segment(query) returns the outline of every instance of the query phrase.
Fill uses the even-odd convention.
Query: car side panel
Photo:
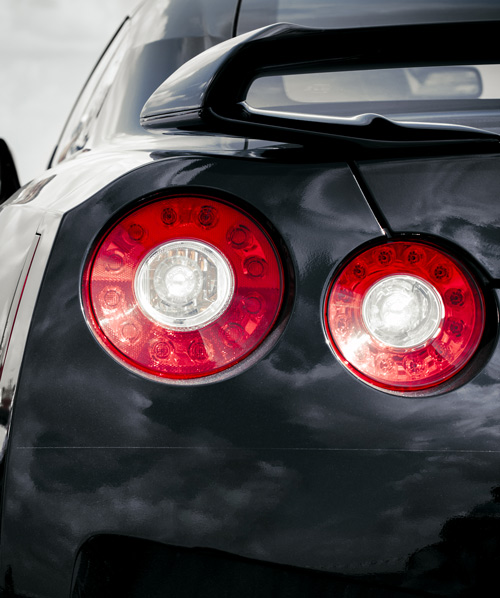
[[[478,587],[492,570],[496,552],[483,524],[499,510],[489,491],[498,487],[500,466],[498,444],[500,352],[498,348],[484,371],[468,385],[444,396],[424,399],[404,399],[379,392],[356,381],[336,360],[323,339],[320,302],[333,269],[356,247],[379,236],[381,231],[345,164],[297,164],[274,151],[231,157],[186,156],[161,159],[121,178],[65,215],[52,252],[32,322],[20,378],[10,438],[3,514],[0,579],[7,579],[18,594],[55,598],[69,595],[77,549],[93,534],[116,533],[185,547],[202,546],[260,560],[327,571],[455,596],[456,588]],[[229,194],[259,211],[286,243],[295,274],[293,311],[281,339],[266,357],[240,375],[216,384],[180,387],[141,378],[116,362],[97,344],[84,320],[79,297],[83,264],[98,233],[129,203],[161,189]],[[483,566],[472,567],[465,580],[453,574],[476,541],[482,546]],[[463,534],[464,525],[477,531]]]

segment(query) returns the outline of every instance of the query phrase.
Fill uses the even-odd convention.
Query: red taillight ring
[[[100,239],[85,268],[82,289],[82,301],[87,320],[96,338],[113,357],[126,366],[149,377],[175,381],[203,379],[230,369],[250,355],[270,333],[279,315],[284,295],[284,275],[278,251],[266,230],[248,213],[223,200],[205,196],[177,195],[142,204],[112,225]]]
[[[460,372],[472,359],[480,343],[485,327],[486,310],[483,294],[473,275],[466,266],[448,252],[432,243],[420,240],[392,240],[362,250],[340,268],[329,285],[324,306],[325,329],[331,349],[344,366],[359,379],[379,389],[398,394],[427,393],[434,394]]]

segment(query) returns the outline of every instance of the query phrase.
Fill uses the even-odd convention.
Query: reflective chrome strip
[[[20,275],[14,296],[11,304],[6,323],[0,344],[0,379],[3,370],[5,359],[11,339],[13,326],[19,310],[19,304],[25,288],[27,279],[40,238],[40,236],[37,232],[26,257],[24,265]]]
[[[26,342],[39,290],[48,260],[61,219],[62,214],[46,213],[37,230],[25,260],[8,316],[7,323],[2,339],[0,369],[0,442],[2,447],[0,451],[0,459],[3,458],[8,439],[8,433],[18,380]]]
[[[43,212],[30,206],[17,206],[9,205],[0,207],[0,237],[3,241],[0,245],[0,332],[2,336],[12,308],[12,304],[33,239],[43,216]],[[0,349],[0,364],[2,362]]]

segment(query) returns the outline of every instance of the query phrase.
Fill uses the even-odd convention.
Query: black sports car
[[[102,57],[76,103],[46,172],[21,189],[7,146],[1,143],[0,428],[2,432],[0,579],[3,597],[48,597],[295,598],[310,597],[497,596],[500,555],[500,352],[497,344],[500,277],[500,94],[499,3],[495,0],[378,0],[148,0],[124,23]]]

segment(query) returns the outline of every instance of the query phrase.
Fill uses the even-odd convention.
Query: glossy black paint
[[[498,421],[499,349],[478,377],[464,387],[441,397],[407,400],[386,395],[360,384],[337,363],[324,341],[320,319],[322,290],[336,264],[355,247],[380,235],[380,229],[345,164],[290,164],[290,153],[241,152],[240,157],[166,156],[119,179],[65,216],[42,285],[25,354],[12,423],[4,502],[0,580],[20,594],[56,597],[69,595],[76,556],[81,545],[94,534],[121,534],[184,547],[202,546],[268,562],[359,576],[391,586],[409,588],[450,596],[479,590],[494,572],[495,547],[481,531],[494,506],[489,491],[499,485]],[[151,381],[126,371],[100,348],[84,322],[79,295],[82,266],[96,235],[129,202],[162,188],[222,189],[251,204],[273,223],[290,250],[296,274],[296,299],[289,323],[273,352],[243,374],[215,385],[181,388]],[[487,555],[464,576],[450,573],[471,550],[474,533]],[[472,529],[456,555],[456,540],[448,540],[463,525]]]
[[[120,536],[104,535],[91,538],[82,548],[72,595],[81,598],[141,598],[146,595],[151,598],[174,594],[177,598],[236,596],[243,598],[256,598],[260,596],[272,596],[276,598],[299,598],[305,595],[312,595],[318,598],[347,595],[363,598],[376,595],[380,598],[401,598],[423,594],[412,590],[391,587],[388,579],[378,580],[346,575],[337,575],[315,570],[268,563],[254,559],[238,557],[232,554],[210,549],[188,549]]]
[[[500,279],[500,266],[498,258],[500,254],[500,207],[497,190],[500,184],[500,163],[497,156],[480,155],[476,157],[446,156],[416,160],[394,160],[390,162],[373,161],[360,163],[360,170],[377,201],[391,228],[395,231],[428,233],[453,242],[463,248],[479,262],[492,278]]]

